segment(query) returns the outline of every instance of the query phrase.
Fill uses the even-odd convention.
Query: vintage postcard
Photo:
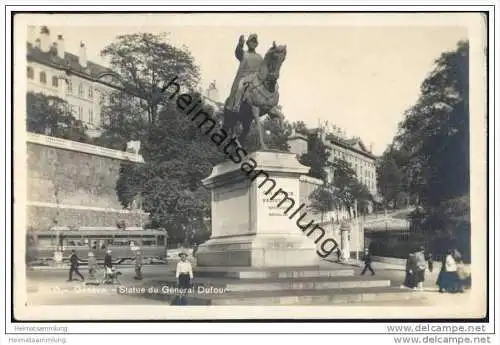
[[[13,319],[20,321],[294,319],[366,320],[483,319],[487,314],[490,277],[488,231],[487,153],[488,89],[487,80],[488,16],[480,13],[97,13],[56,13],[18,13],[13,16],[14,106],[14,212],[12,266]]]

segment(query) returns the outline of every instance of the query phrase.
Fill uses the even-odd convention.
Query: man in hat
[[[262,56],[255,51],[255,50],[258,45],[258,39],[257,34],[250,34],[246,43],[249,50],[244,51],[245,38],[243,34],[239,37],[239,41],[235,50],[235,56],[240,62],[237,73],[232,86],[230,94],[226,102],[226,108],[235,112],[239,111],[240,99],[243,93],[244,81],[242,79],[252,74],[257,72],[263,60]]]
[[[190,262],[188,261],[187,260],[187,253],[183,251],[182,250],[179,254],[181,260],[178,262],[176,272],[176,279],[177,277],[179,287],[187,289],[191,286],[191,281],[193,278],[192,266]]]
[[[373,260],[372,254],[370,253],[368,248],[365,248],[364,250],[364,254],[362,259],[364,263],[364,269],[362,270],[361,275],[364,275],[368,269],[371,272],[372,276],[376,274],[375,273],[371,265]]]

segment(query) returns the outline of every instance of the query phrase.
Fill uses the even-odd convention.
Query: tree
[[[151,128],[149,134],[150,140],[146,140],[143,146],[143,153],[146,163],[139,165],[122,164],[116,188],[118,196],[123,205],[127,205],[137,193],[141,193],[143,200],[143,209],[150,213],[151,226],[167,229],[171,241],[184,243],[207,238],[205,219],[209,213],[210,205],[209,193],[201,184],[201,180],[209,175],[213,166],[226,158],[200,129],[180,112],[175,104],[170,103],[161,106],[155,127]],[[138,134],[141,128],[131,129],[132,133]],[[209,112],[209,107],[203,106]]]
[[[311,201],[309,207],[313,210],[321,214],[321,224],[324,220],[324,215],[329,212],[337,209],[340,203],[336,189],[332,184],[323,184],[311,193],[309,197]]]
[[[109,94],[109,99],[101,104],[101,115],[105,120],[102,127],[104,131],[99,137],[95,139],[95,144],[98,145],[120,150],[124,150],[128,141],[141,139],[143,141],[148,139],[147,133],[149,129],[145,110],[141,101],[124,92],[116,91]]]
[[[393,142],[394,152],[405,159],[395,159],[395,164],[402,174],[409,193],[419,206],[419,211],[412,216],[412,228],[425,233],[435,242],[435,238],[445,227],[448,239],[440,243],[448,247],[452,238],[456,238],[457,243],[461,243],[461,250],[467,253],[470,249],[470,225],[468,208],[469,204],[463,201],[469,198],[470,181],[469,170],[469,43],[461,40],[454,51],[443,53],[435,62],[435,67],[421,85],[421,94],[416,104],[406,111],[404,120],[399,124],[399,130]],[[439,252],[448,249],[439,246]],[[384,180],[388,177],[378,176]],[[459,225],[455,220],[460,219]],[[457,217],[457,213],[462,215]]]
[[[90,142],[89,138],[85,133],[85,128],[82,123],[74,117],[69,109],[68,103],[60,98],[39,93],[28,92],[26,97],[27,107],[27,131],[40,134],[49,135],[65,139],[83,142]]]
[[[306,134],[308,133],[308,130],[306,124],[302,121],[299,121],[292,123],[292,127],[295,131],[299,133]]]
[[[436,67],[421,85],[421,96],[415,105],[407,111],[405,119],[400,125],[400,132],[396,139],[401,148],[410,153],[410,158],[407,165],[407,171],[412,171],[411,182],[421,201],[426,206],[437,207],[442,201],[469,193],[469,152],[468,65],[468,42],[459,42],[456,51],[444,53],[436,61]]]
[[[364,213],[366,210],[368,202],[373,201],[372,197],[366,186],[359,182],[356,177],[356,173],[352,168],[350,164],[344,160],[336,158],[333,164],[334,170],[333,186],[335,187],[335,193],[342,204],[349,212],[350,215],[352,211]],[[355,206],[357,203],[357,209]]]
[[[176,91],[173,86],[163,94],[170,80],[175,80],[181,87],[180,93],[190,93],[194,103],[202,98],[196,91],[199,77],[199,70],[190,52],[185,48],[178,48],[167,42],[167,34],[135,33],[136,34],[118,36],[116,40],[105,48],[101,54],[110,61],[111,68],[124,88],[124,92],[115,92],[103,107],[106,121],[105,131],[97,141],[105,146],[123,149],[129,140],[141,140],[141,153],[145,160],[145,164],[135,166],[127,164],[122,165],[116,187],[118,197],[125,207],[139,192],[142,197],[144,210],[150,213],[151,226],[167,229],[170,239],[177,242],[203,237],[199,232],[206,233],[205,218],[210,205],[207,192],[201,185],[201,180],[210,174],[212,166],[226,158],[178,108],[174,99],[170,99],[169,95]],[[200,104],[205,111],[213,112],[207,104]]]
[[[266,143],[269,149],[277,150],[287,152],[289,151],[288,138],[292,131],[292,126],[288,122],[284,121],[282,126],[277,122],[266,117],[261,122],[262,129],[265,136]],[[256,124],[252,122],[252,126],[243,148],[249,153],[254,151],[260,148],[260,143],[258,137],[258,132]]]
[[[147,121],[150,126],[154,126],[158,119],[158,111],[163,99],[162,92],[169,81],[177,77],[177,82],[187,90],[194,90],[199,80],[199,70],[191,54],[185,47],[179,48],[167,43],[168,33],[155,34],[149,33],[136,33],[127,35],[119,35],[117,39],[102,50],[101,56],[108,59],[112,70],[118,74],[127,93],[137,96],[141,99],[139,104],[147,114]]]
[[[299,157],[299,162],[304,165],[309,166],[311,169],[307,175],[320,179],[325,182],[323,183],[328,183],[327,178],[328,177],[327,170],[331,167],[329,160],[330,152],[326,146],[323,142],[320,133],[309,133],[308,136],[308,148],[307,152]]]
[[[395,209],[402,202],[407,199],[408,193],[408,180],[405,176],[403,169],[403,164],[406,162],[401,152],[397,150],[391,145],[378,160],[376,169],[377,171],[377,184],[385,206],[387,208],[390,204]]]

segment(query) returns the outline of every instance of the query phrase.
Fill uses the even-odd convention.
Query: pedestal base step
[[[194,273],[195,277],[245,279],[264,279],[275,278],[279,279],[294,278],[309,278],[332,277],[345,277],[354,275],[354,269],[342,267],[340,268],[336,268],[317,266],[310,266],[308,267],[294,267],[272,268],[233,267],[197,267]]]
[[[373,288],[360,288],[338,289],[323,290],[307,289],[276,291],[232,292],[226,294],[214,295],[199,295],[195,296],[187,295],[182,304],[193,305],[222,305],[226,306],[271,305],[311,305],[368,304],[373,305],[390,303],[392,305],[405,305],[410,301],[424,303],[426,297],[422,293],[391,287],[377,287]],[[160,294],[148,294],[143,296],[152,299],[165,301],[167,303],[176,304],[180,296]]]
[[[346,276],[342,277],[289,278],[248,279],[242,280],[218,278],[195,278],[193,282],[193,291],[208,291],[211,289],[218,291],[224,291],[224,293],[237,292],[277,291],[294,290],[302,289],[305,290],[312,289],[316,290],[329,289],[358,288],[362,287],[366,288],[375,287],[387,287],[391,285],[390,280],[384,279],[378,279],[375,277],[368,277],[361,279],[357,276]],[[176,281],[173,277],[155,281],[151,284],[160,288],[166,287],[170,288],[176,286]]]

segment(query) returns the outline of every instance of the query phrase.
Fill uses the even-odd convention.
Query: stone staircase
[[[413,291],[391,286],[390,280],[371,276],[363,276],[355,275],[354,269],[338,264],[332,264],[328,266],[260,268],[238,267],[223,267],[197,268],[194,273],[193,289],[187,295],[185,299],[188,305],[319,305],[395,302],[403,304],[409,300],[424,299],[423,295]],[[176,297],[174,290],[176,283],[175,277],[171,271],[167,277],[147,283],[147,287],[153,286],[157,288],[155,292],[150,291],[141,295],[146,298],[172,303]]]

